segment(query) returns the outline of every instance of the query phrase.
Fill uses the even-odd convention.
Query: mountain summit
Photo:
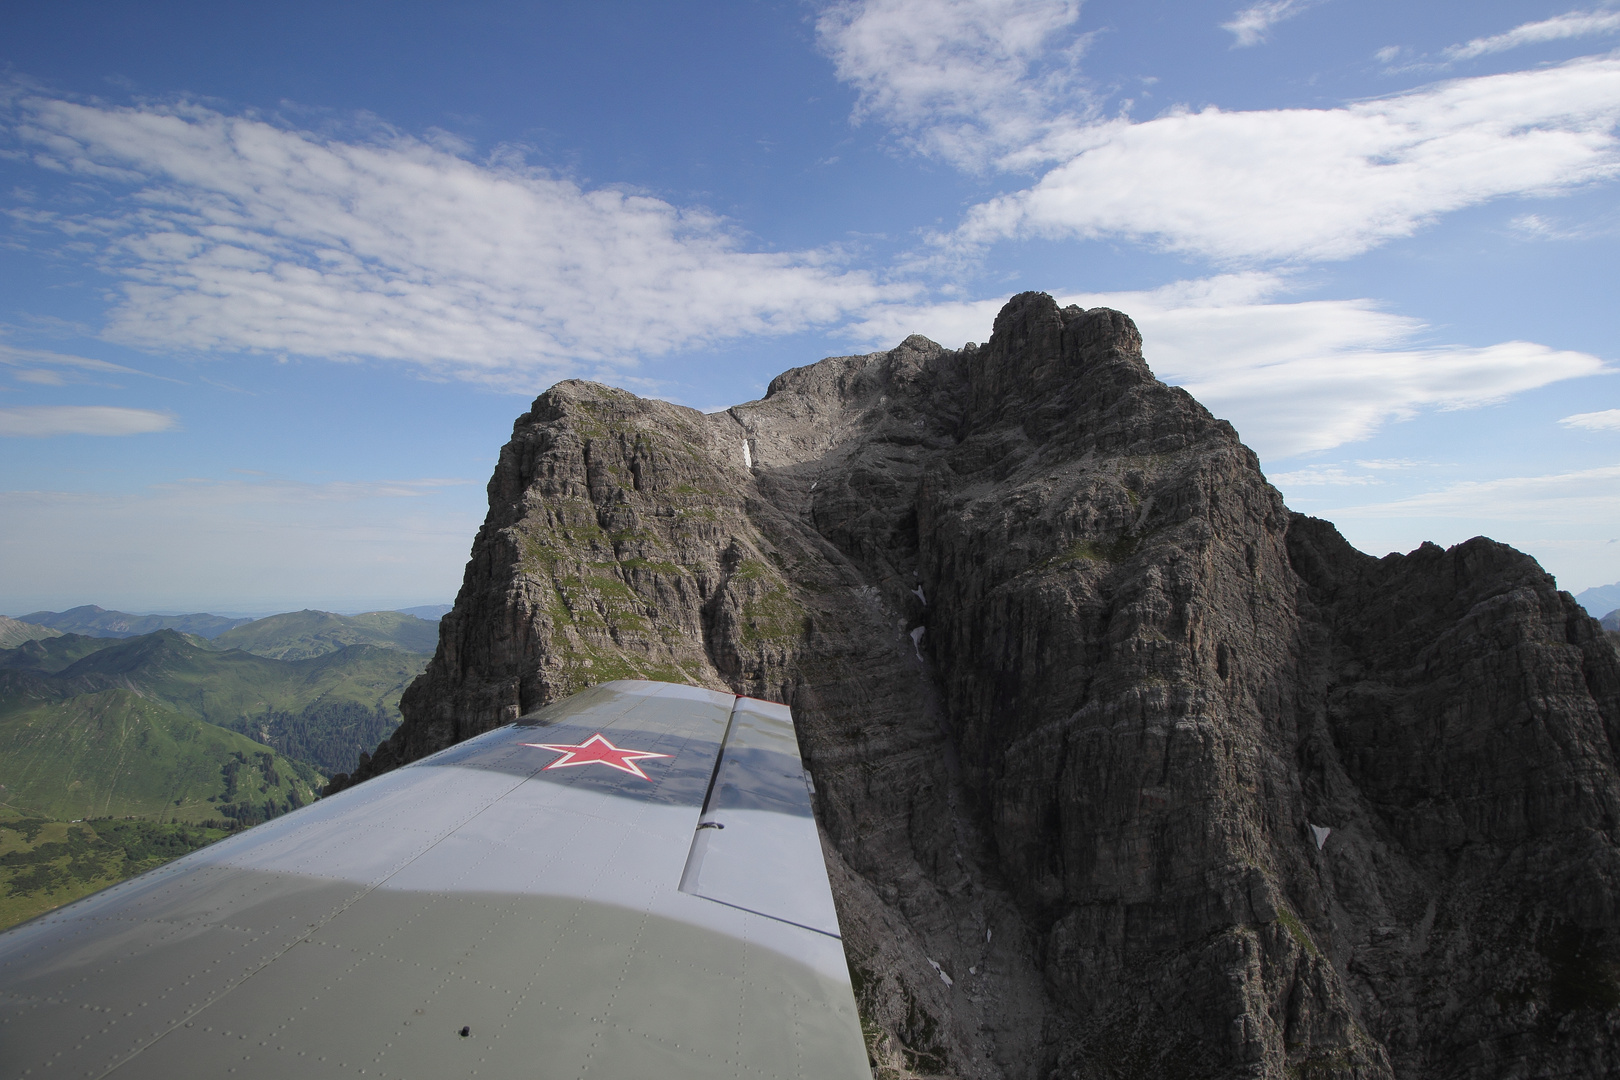
[[[916,336],[887,352],[831,359],[778,376],[765,398],[711,416],[592,383],[562,382],[519,418],[489,485],[490,508],[432,663],[403,698],[404,724],[356,773],[359,779],[424,756],[594,683],[624,676],[682,680],[792,704],[814,785],[848,953],[876,1064],[968,1078],[1612,1076],[1619,1011],[1620,660],[1597,624],[1526,555],[1486,539],[1377,559],[1356,551],[1327,523],[1290,513],[1232,427],[1151,374],[1130,318],[1025,292],[1004,307],[989,343],[953,351]]]

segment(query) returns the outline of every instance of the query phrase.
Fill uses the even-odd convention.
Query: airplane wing
[[[522,720],[345,791],[0,934],[0,1074],[9,1077],[308,1077],[499,1078],[871,1077],[789,710],[784,706],[673,684],[621,681],[590,689]]]

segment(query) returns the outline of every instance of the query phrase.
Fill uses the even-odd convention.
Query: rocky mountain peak
[[[1033,390],[1056,389],[1089,372],[1097,364],[1120,360],[1142,362],[1140,333],[1126,314],[1104,308],[1083,310],[1075,306],[1060,309],[1048,294],[1027,291],[1012,298],[997,316],[991,338],[984,349],[975,351],[973,386],[978,395],[988,400],[1018,398]]]
[[[952,351],[915,335],[889,351],[826,360],[778,375],[765,398],[708,415],[588,382],[559,383],[519,419],[490,482],[490,509],[433,662],[401,702],[406,721],[361,770],[366,776],[425,755],[594,683],[624,676],[679,680],[790,703],[795,713],[874,1060],[885,1071],[986,1078],[1611,1076],[1619,1006],[1620,659],[1599,628],[1528,556],[1485,539],[1377,559],[1352,549],[1329,524],[1290,513],[1232,427],[1152,375],[1129,317],[1025,292],[1005,305],[989,342]]]

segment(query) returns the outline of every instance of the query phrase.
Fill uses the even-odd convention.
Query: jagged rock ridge
[[[917,336],[888,352],[830,359],[778,376],[765,398],[711,416],[591,383],[559,383],[518,420],[489,486],[490,509],[433,662],[401,702],[406,722],[356,774],[370,776],[496,726],[589,684],[626,675],[686,681],[790,702],[812,770],[851,965],[879,1072],[991,1077],[1603,1077],[1616,1072],[1620,993],[1616,915],[1620,661],[1598,626],[1527,556],[1485,539],[1375,559],[1352,549],[1328,523],[1290,514],[1232,428],[1150,373],[1130,319],[1026,292],[1005,306],[988,345],[950,351]]]

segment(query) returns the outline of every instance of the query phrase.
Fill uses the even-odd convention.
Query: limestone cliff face
[[[1030,292],[1003,309],[989,344],[951,352],[917,336],[888,352],[828,360],[778,376],[765,399],[709,416],[590,383],[560,383],[519,419],[490,484],[490,510],[432,664],[401,702],[407,721],[357,773],[363,778],[504,723],[592,683],[628,675],[693,682],[791,703],[812,774],[850,960],[879,1073],[1003,1077],[1603,1077],[1620,1072],[1620,847],[1620,659],[1599,628],[1529,557],[1487,540],[1375,559],[1351,549],[1329,524],[1289,513],[1231,427],[1150,374],[1131,320],[1109,309],[1082,311]]]

